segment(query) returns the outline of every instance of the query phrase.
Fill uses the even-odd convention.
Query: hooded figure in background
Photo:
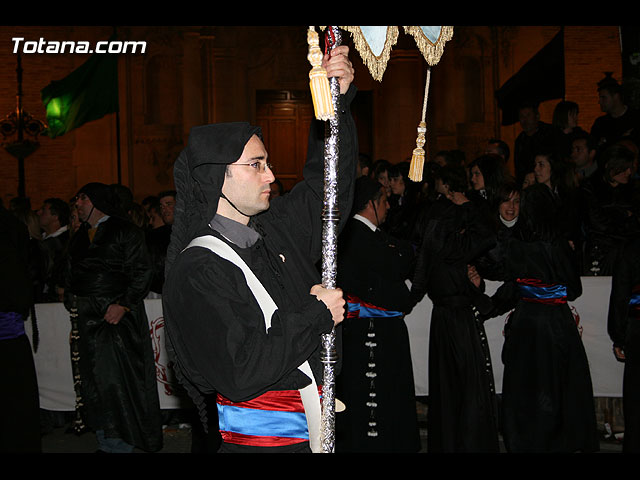
[[[148,323],[143,301],[149,290],[152,274],[143,231],[128,220],[119,207],[119,201],[112,188],[102,183],[89,183],[78,191],[76,203],[79,217],[83,224],[73,238],[70,246],[65,289],[65,306],[71,312],[72,328],[72,341],[71,350],[77,400],[77,417],[74,426],[79,432],[89,429],[97,433],[99,451],[119,453],[131,452],[135,446],[146,451],[156,451],[162,448],[162,423],[155,371],[155,363]]]
[[[245,123],[214,124],[192,128],[186,148],[177,159],[174,169],[177,198],[171,243],[168,250],[163,300],[167,347],[174,359],[176,374],[198,407],[205,425],[212,409],[217,409],[222,440],[221,451],[314,451],[317,440],[313,412],[319,411],[318,387],[322,382],[322,365],[319,357],[322,334],[328,333],[344,316],[344,301],[340,289],[328,290],[320,286],[320,274],[315,266],[322,253],[322,221],[324,170],[324,123],[313,121],[303,179],[286,195],[269,202],[270,183],[274,180],[259,128]],[[328,75],[339,77],[341,89],[338,205],[341,212],[350,211],[357,161],[357,138],[349,107],[354,96],[353,71],[346,55],[347,47],[338,47],[332,53]],[[216,394],[217,407],[206,400]]]

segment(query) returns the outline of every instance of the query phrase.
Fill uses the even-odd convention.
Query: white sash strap
[[[194,238],[186,248],[197,246],[207,248],[219,256],[233,263],[243,272],[248,285],[260,307],[263,313],[266,330],[270,328],[272,315],[277,310],[277,306],[267,291],[255,275],[238,254],[226,243],[214,236],[209,235]],[[320,430],[321,414],[321,404],[317,386],[310,365],[307,360],[297,368],[310,378],[311,384],[299,390],[305,411],[309,433],[309,441],[312,452],[317,453],[321,452]]]

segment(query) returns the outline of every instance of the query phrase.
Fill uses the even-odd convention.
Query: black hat
[[[353,211],[357,213],[363,210],[368,202],[375,197],[383,186],[380,182],[373,180],[365,175],[357,179],[355,183],[355,190],[353,207]]]
[[[91,201],[91,202],[96,209],[108,215],[112,215],[117,213],[117,206],[119,202],[110,186],[99,182],[92,182],[85,185],[77,192],[76,196],[83,192]]]

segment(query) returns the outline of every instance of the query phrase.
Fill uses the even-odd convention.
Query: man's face
[[[41,208],[37,212],[40,228],[46,229],[57,217],[51,214],[50,205],[46,203],[44,203]]]
[[[535,112],[533,108],[521,108],[518,114],[520,123],[523,131],[528,132],[535,131],[538,125],[539,118],[537,113]]]
[[[584,139],[577,139],[572,142],[571,159],[577,168],[582,168],[588,164],[592,155],[592,153],[596,152],[590,152],[587,146],[587,141]]]
[[[93,205],[89,197],[84,193],[80,193],[76,200],[76,205],[78,217],[82,222],[86,222],[91,214],[93,207]]]
[[[228,166],[228,174],[226,174],[222,190],[224,194],[240,211],[250,217],[269,208],[270,185],[275,179],[272,171],[267,165],[268,154],[262,141],[255,134],[247,143],[240,158]]]
[[[159,200],[161,211],[161,215],[163,220],[165,224],[172,225],[174,221],[174,217],[175,199],[173,196],[164,196]]]
[[[387,216],[388,211],[390,207],[386,193],[386,189],[381,188],[381,195],[377,200],[373,201],[375,208],[376,213],[379,224],[382,224],[385,220]]]
[[[599,90],[598,102],[600,106],[602,112],[606,113],[610,112],[614,103],[614,98],[608,90]]]

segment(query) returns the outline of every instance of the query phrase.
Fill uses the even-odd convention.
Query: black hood
[[[167,273],[173,260],[203,226],[210,222],[216,213],[226,170],[226,166],[238,160],[242,154],[245,146],[252,136],[256,135],[262,139],[261,129],[246,122],[231,122],[193,127],[190,132],[187,146],[180,154],[174,165],[174,181],[177,193],[171,244],[167,253],[166,268]]]

